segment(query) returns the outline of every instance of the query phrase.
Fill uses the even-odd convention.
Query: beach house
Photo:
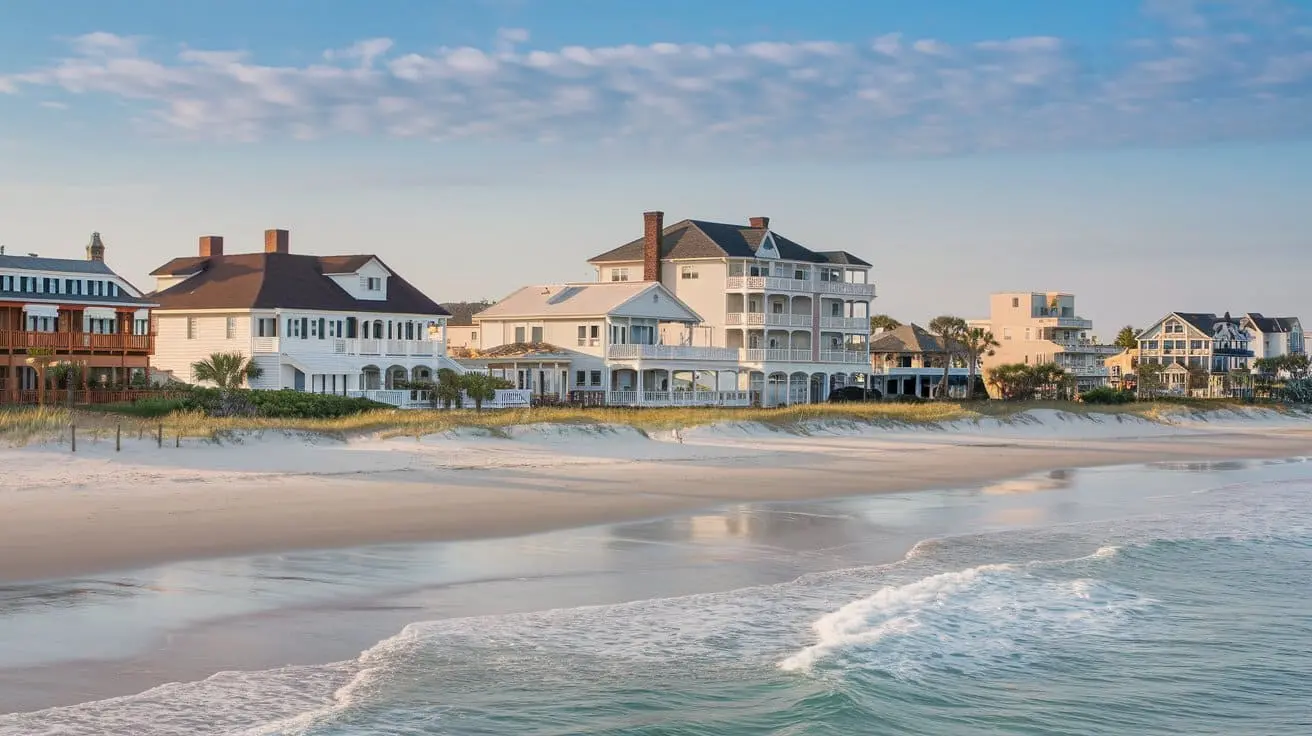
[[[1240,327],[1253,337],[1251,345],[1254,360],[1292,355],[1306,354],[1303,330],[1300,320],[1296,317],[1266,317],[1259,313],[1249,312],[1240,317]]]
[[[1171,393],[1196,393],[1213,396],[1229,394],[1233,386],[1228,374],[1251,370],[1254,354],[1252,347],[1253,337],[1243,326],[1243,318],[1232,318],[1228,312],[1220,317],[1212,313],[1171,312],[1138,334],[1139,364],[1156,364],[1164,367],[1165,389]]]
[[[250,356],[263,371],[250,387],[344,394],[392,388],[406,381],[430,381],[439,368],[464,369],[447,356],[444,332],[448,312],[373,254],[323,256],[292,253],[288,230],[267,230],[262,252],[227,254],[222,236],[201,236],[197,254],[175,258],[153,271],[157,290],[149,297],[159,305],[155,313],[157,343],[156,366],[178,381],[194,382],[192,364],[215,353],[234,352]]]
[[[646,344],[618,343],[608,346],[607,360],[623,362],[625,369],[646,376],[712,372],[722,376],[716,388],[725,391],[724,375],[737,376],[736,390],[751,391],[754,400],[765,406],[824,401],[834,387],[866,384],[869,372],[870,305],[876,294],[870,263],[844,250],[815,251],[775,231],[769,217],[753,217],[743,224],[686,219],[667,226],[662,211],[644,212],[642,236],[589,259],[599,283],[657,282],[701,318],[694,327],[674,320],[653,333],[640,333]]]
[[[982,358],[985,369],[1004,364],[1034,364],[1054,363],[1075,379],[1076,390],[1081,392],[1109,383],[1109,372],[1104,360],[1120,352],[1120,348],[1100,342],[1092,333],[1093,322],[1077,314],[1074,294],[1060,292],[1003,292],[990,295],[990,316],[986,319],[970,320],[970,326],[990,330],[999,344],[993,355]]]
[[[943,376],[944,361],[952,360],[954,364],[949,367],[949,392],[963,395],[969,376],[969,368],[959,361],[964,360],[960,346],[954,343],[950,356],[946,340],[913,323],[888,330],[880,331],[872,335],[870,350],[872,373],[872,388],[884,397],[910,396],[928,398],[935,396]]]
[[[82,389],[121,385],[142,379],[149,368],[155,343],[150,330],[151,309],[155,303],[105,263],[106,247],[99,233],[93,233],[87,246],[85,260],[9,254],[0,247],[0,400],[8,402],[35,400],[28,394],[37,392],[40,367],[30,360],[36,354],[47,355],[45,362],[69,364],[77,368],[75,380]]]

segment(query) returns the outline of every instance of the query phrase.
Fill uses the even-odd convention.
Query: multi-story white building
[[[990,330],[999,344],[992,355],[983,356],[982,362],[985,369],[998,365],[1019,363],[1030,364],[1054,363],[1075,378],[1077,390],[1082,391],[1108,383],[1109,373],[1104,361],[1121,351],[1116,346],[1100,344],[1092,334],[1093,322],[1077,315],[1074,295],[1060,292],[1004,292],[990,295],[990,315],[988,319],[970,321],[970,326]]]
[[[1240,327],[1254,338],[1251,344],[1254,359],[1275,358],[1287,355],[1306,354],[1303,330],[1299,319],[1295,317],[1265,317],[1259,313],[1247,313],[1240,318]]]
[[[263,252],[226,255],[222,236],[201,237],[197,255],[175,258],[152,272],[158,289],[148,297],[155,304],[156,368],[181,381],[194,382],[192,364],[217,352],[237,352],[251,357],[264,371],[251,387],[333,393],[391,388],[399,381],[431,379],[438,368],[464,369],[446,356],[444,334],[447,312],[373,255],[315,256],[290,253],[287,230],[268,230]]]
[[[643,237],[589,259],[600,282],[658,282],[701,318],[695,326],[680,322],[662,323],[657,333],[628,334],[608,346],[606,358],[611,367],[637,374],[690,372],[737,376],[736,390],[750,391],[762,405],[824,401],[833,388],[866,382],[869,372],[870,305],[876,294],[870,279],[871,264],[845,251],[814,251],[772,230],[768,217],[752,217],[746,225],[684,220],[665,227],[663,212],[645,212]],[[722,382],[716,390],[730,389]]]

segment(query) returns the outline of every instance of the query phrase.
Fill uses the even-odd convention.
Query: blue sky
[[[92,229],[103,232],[113,265],[134,280],[173,255],[191,253],[200,234],[225,234],[229,251],[256,249],[265,227],[290,227],[293,249],[311,252],[375,252],[438,299],[495,298],[525,283],[587,278],[585,258],[638,236],[643,210],[728,222],[769,214],[776,230],[817,249],[847,249],[876,264],[877,310],[922,322],[943,311],[978,317],[991,290],[1071,290],[1105,336],[1123,323],[1147,324],[1169,309],[1303,314],[1312,257],[1306,201],[1312,180],[1312,7],[1292,0],[1089,0],[790,1],[408,0],[327,3],[308,0],[65,0],[7,3],[0,12],[0,243],[19,253],[76,254]]]

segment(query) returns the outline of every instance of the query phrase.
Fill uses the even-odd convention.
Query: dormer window
[[[382,279],[378,277],[368,277],[366,280],[366,290],[372,292],[381,291],[382,287]]]

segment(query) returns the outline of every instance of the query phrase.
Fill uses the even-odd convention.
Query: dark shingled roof
[[[1279,333],[1296,332],[1299,330],[1297,318],[1283,317],[1265,317],[1259,313],[1247,313],[1247,318],[1252,321],[1256,328],[1263,333]]]
[[[917,325],[911,324],[897,327],[871,337],[870,350],[872,354],[918,353],[944,353],[944,339]],[[959,349],[954,340],[954,350]]]
[[[448,326],[472,326],[474,316],[492,306],[492,302],[449,302],[439,305],[451,314],[451,318],[447,322]]]
[[[815,252],[775,232],[762,228],[697,220],[683,220],[663,228],[661,259],[732,258],[755,258],[757,249],[768,231],[772,235],[781,259],[818,263],[827,263],[870,267],[869,263],[845,251]],[[643,261],[644,239],[640,238],[590,259],[589,263]]]
[[[371,255],[323,256],[263,252],[209,257],[178,257],[151,272],[156,276],[195,275],[171,287],[148,296],[163,309],[205,309],[228,308],[253,309],[291,308],[446,316],[448,312],[389,268],[387,300],[357,300],[325,274],[351,273],[376,257]]]
[[[475,351],[471,359],[476,360],[532,356],[567,356],[574,355],[573,351],[543,342],[519,342],[502,345],[485,350]]]

